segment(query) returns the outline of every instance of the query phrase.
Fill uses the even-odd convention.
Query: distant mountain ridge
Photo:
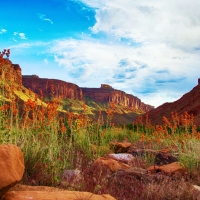
[[[200,79],[198,79],[198,85],[194,87],[191,91],[185,94],[179,99],[178,100],[171,103],[165,103],[155,109],[148,112],[151,123],[155,125],[157,124],[161,124],[163,123],[162,118],[164,116],[168,118],[169,120],[171,117],[171,112],[177,112],[179,115],[184,113],[186,110],[189,114],[193,114],[194,116],[194,123],[198,126],[200,126]]]
[[[123,105],[136,110],[141,110],[145,112],[147,112],[153,109],[154,109],[154,107],[150,105],[143,103],[139,98],[134,96],[130,94],[126,94],[125,92],[118,90],[117,90],[106,84],[102,84],[101,87],[102,88],[81,88],[85,97],[89,97],[98,102],[106,102],[110,103],[112,102],[115,104]]]
[[[50,97],[52,92],[52,84],[54,88],[54,97],[62,99],[70,98],[76,100],[84,100],[85,97],[89,97],[93,99],[95,102],[110,103],[112,102],[116,104],[125,106],[132,109],[139,110],[143,112],[147,112],[153,109],[154,109],[154,107],[150,105],[148,105],[144,103],[138,98],[130,94],[126,94],[125,92],[118,90],[117,90],[106,84],[102,84],[100,88],[82,88],[78,86],[75,84],[55,79],[40,78],[36,75],[23,75],[22,78],[22,84],[27,88],[29,88],[34,92],[39,95],[40,94],[40,90],[42,90],[44,97]]]

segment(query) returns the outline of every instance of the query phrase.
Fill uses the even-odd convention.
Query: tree
[[[0,56],[2,59],[5,55],[7,59],[9,59],[10,53],[10,49],[4,49],[1,53],[0,51]]]

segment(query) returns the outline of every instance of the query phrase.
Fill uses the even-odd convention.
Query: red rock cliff
[[[12,81],[20,85],[22,85],[22,80],[21,69],[19,65],[17,64],[12,64],[12,62],[10,60],[6,59],[1,59],[0,64],[0,75],[1,79],[5,79],[11,81]]]
[[[126,106],[131,108],[136,109],[143,110],[141,111],[147,112],[153,109],[155,107],[146,104],[142,102],[141,101],[140,99],[130,94],[126,94],[125,92],[118,90],[116,90],[111,87],[104,87],[104,85],[102,85],[101,88],[81,88],[84,96],[89,97],[93,99],[98,102],[113,102],[116,104],[118,104]]]
[[[163,116],[167,117],[171,122],[172,116],[171,118],[171,113],[174,112],[178,113],[179,116],[185,112],[186,111],[194,116],[194,124],[197,124],[195,125],[200,126],[200,79],[198,79],[198,85],[194,87],[191,91],[185,94],[179,99],[173,102],[169,103],[165,103],[153,110],[149,112],[149,117],[151,121],[151,123],[155,125],[158,124],[163,124]]]
[[[40,78],[39,77],[35,75],[30,75],[32,76],[22,76],[22,81],[23,85],[27,88],[29,88],[34,92],[39,95],[40,94],[40,90],[42,90],[44,97],[50,97],[52,93],[52,86],[53,84],[54,92],[54,97],[61,99],[72,98],[70,99],[78,100],[82,100],[83,98],[82,89],[81,91],[80,87],[72,83],[70,83],[63,81],[54,79]]]

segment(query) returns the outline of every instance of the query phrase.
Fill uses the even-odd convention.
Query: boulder
[[[162,152],[158,152],[155,157],[155,164],[158,165],[164,165],[169,164],[175,162],[179,161],[178,160],[175,156],[170,153]]]
[[[9,191],[11,192],[7,192],[1,199],[2,200],[42,200],[68,200],[66,199],[73,200],[87,199],[90,200],[115,200],[115,198],[107,194],[98,195],[91,193],[87,192],[69,191]]]
[[[129,169],[132,168],[128,165],[124,163],[119,162],[116,160],[110,158],[100,157],[93,163],[94,168],[95,166],[99,166],[101,169],[101,165],[103,168],[104,166],[108,168],[111,172],[115,172],[122,169],[127,170],[125,169]]]
[[[127,142],[110,142],[110,147],[113,148],[115,153],[127,153],[131,145],[131,143]]]
[[[48,192],[52,191],[50,192],[59,191],[63,191],[63,189],[58,188],[54,187],[44,186],[34,186],[19,184],[17,184],[8,191],[50,191]]]
[[[96,191],[103,193],[108,193],[107,190],[107,186],[109,177],[113,174],[119,170],[126,170],[131,168],[132,167],[124,163],[122,163],[110,158],[100,157],[99,158],[95,160],[93,164],[84,171],[84,174],[83,172],[85,182],[86,190],[91,192]]]
[[[0,196],[1,196],[17,183],[21,180],[24,172],[24,158],[22,152],[19,147],[10,144],[8,145],[0,145],[0,159],[1,157],[0,166]]]
[[[194,185],[192,185],[192,190],[193,196],[196,198],[193,198],[199,200],[200,198],[200,186]]]
[[[151,166],[147,168],[147,172],[148,171],[152,173],[159,173],[159,172],[163,173],[167,175],[184,175],[186,172],[187,171],[183,168],[184,167],[179,164],[181,163],[175,162],[170,164],[159,166]]]
[[[126,153],[120,153],[118,154],[108,154],[108,156],[107,157],[115,160],[121,162],[128,164],[132,162],[135,158],[133,155]]]
[[[146,164],[145,161],[137,157],[134,157],[133,155],[126,153],[120,153],[118,154],[108,154],[107,157],[118,161],[119,162],[120,162],[130,165],[132,167],[146,168]]]

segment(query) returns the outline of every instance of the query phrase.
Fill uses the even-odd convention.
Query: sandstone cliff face
[[[44,97],[48,97],[52,96],[52,88],[54,92],[53,96],[56,98],[63,99],[70,98],[76,100],[82,100],[83,98],[82,89],[81,91],[80,87],[72,83],[70,83],[63,81],[54,79],[40,78],[38,76],[34,75],[30,76],[22,76],[22,82],[25,87],[29,89],[29,88],[34,92],[39,95],[40,95],[40,89],[43,93]]]
[[[171,117],[171,112],[177,112],[179,115],[184,113],[186,110],[189,114],[193,114],[194,116],[194,123],[198,126],[200,126],[200,79],[198,79],[198,85],[195,87],[189,92],[183,95],[181,98],[174,102],[170,103],[165,103],[157,108],[149,112],[149,116],[152,124],[161,124],[163,123],[162,118],[164,116],[168,118],[170,121]]]
[[[22,85],[22,80],[21,69],[19,65],[17,64],[11,64],[13,63],[9,60],[5,59],[3,59],[0,64],[0,75],[1,79],[5,79],[16,83],[20,85]]]
[[[102,87],[100,88],[81,88],[85,97],[89,97],[98,102],[113,102],[116,104],[118,104],[126,106],[137,110],[141,110],[145,112],[147,112],[154,108],[154,107],[143,103],[140,99],[132,95],[126,93],[122,91],[113,89],[114,88],[108,88]]]

